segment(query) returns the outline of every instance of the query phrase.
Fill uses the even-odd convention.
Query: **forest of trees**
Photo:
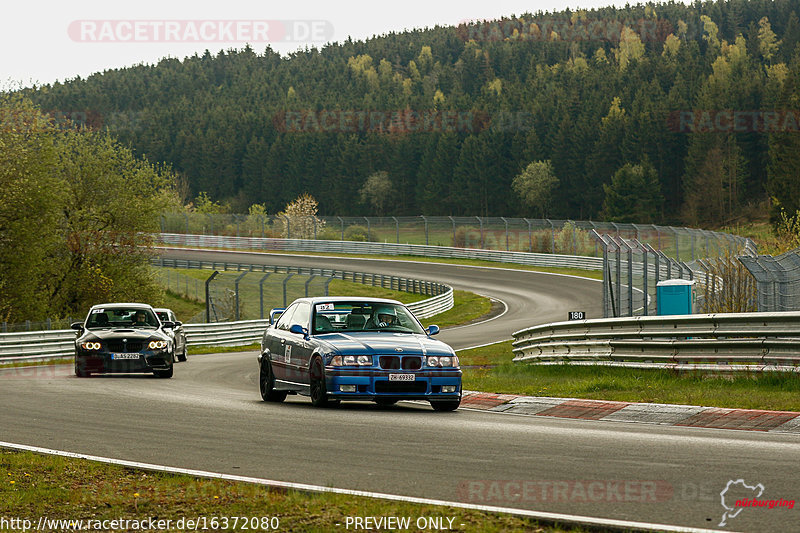
[[[269,48],[260,53],[248,47],[115,70],[24,91],[44,111],[108,130],[137,154],[169,165],[186,180],[185,201],[203,193],[239,212],[258,202],[274,213],[305,191],[315,195],[323,215],[487,215],[647,221],[710,227],[732,223],[771,204],[774,216],[782,208],[793,214],[800,206],[800,0],[731,0],[700,3],[664,3],[571,12],[529,14],[491,24],[433,28],[378,36],[364,42],[346,41],[282,56]],[[511,184],[535,161],[550,164],[544,199],[535,206]],[[642,203],[630,198],[630,186],[646,196]]]

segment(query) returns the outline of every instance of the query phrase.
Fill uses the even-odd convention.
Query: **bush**
[[[370,237],[367,227],[360,225],[351,225],[346,228],[345,233],[345,240],[349,241],[353,241],[366,242],[370,240],[368,237]]]

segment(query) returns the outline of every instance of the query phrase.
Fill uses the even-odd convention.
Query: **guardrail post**
[[[342,218],[343,217],[337,216],[337,218],[340,222],[341,226],[341,240],[344,241],[344,222]]]
[[[545,219],[545,221],[549,223],[551,227],[551,253],[554,254],[556,253],[555,244],[555,228],[553,222],[549,219]]]
[[[328,277],[325,283],[325,291],[324,296],[329,296],[329,285],[333,280],[334,278],[332,277]]]
[[[509,245],[509,237],[508,222],[506,218],[504,217],[500,217],[502,221],[503,220],[505,227],[505,232],[506,250],[510,252]]]
[[[260,307],[260,318],[264,320],[264,311],[263,290],[263,284],[266,279],[272,274],[267,272],[259,281],[259,285]]]
[[[206,306],[206,322],[209,323],[211,322],[210,313],[211,298],[210,297],[210,288],[209,288],[211,281],[220,273],[215,270],[209,277],[205,282]]]
[[[426,247],[428,244],[429,246],[429,242],[428,223],[427,219],[424,215],[420,215],[424,222],[425,240]]]
[[[533,253],[532,246],[532,229],[531,222],[528,218],[523,218],[523,220],[527,223],[528,227],[529,241],[529,253]]]
[[[367,224],[367,241],[370,242],[371,242],[371,226],[370,221],[368,217],[365,216],[363,217]]]
[[[189,233],[189,218],[188,213],[184,213],[185,221],[185,234],[188,235]]]
[[[235,279],[235,320],[238,321],[240,320],[239,299],[239,284],[240,280],[246,276],[250,271],[246,271]]]
[[[480,248],[484,250],[484,236],[483,221],[481,217],[477,216],[475,217],[479,220],[480,230]]]
[[[679,238],[679,234],[677,228],[671,227],[670,227],[672,230],[674,234],[676,253],[676,261],[680,261],[680,257]]]
[[[643,254],[643,285],[644,295],[643,312],[644,316],[648,316],[649,297],[648,288],[648,278],[649,274],[648,269],[648,260],[647,255],[648,253],[646,247],[642,246]]]
[[[288,274],[286,278],[284,279],[283,284],[283,307],[287,307],[287,284],[290,279],[295,275],[293,274]]]
[[[290,224],[290,220],[288,216],[287,215],[283,215],[284,220],[285,218],[286,224],[286,231],[287,237],[285,238],[290,239],[291,237]]]
[[[308,297],[309,295],[309,285],[316,276],[313,274],[312,274],[305,283],[305,297]]]
[[[569,220],[567,221],[572,223],[571,232],[571,247],[572,255],[577,255],[577,251],[576,232],[575,234],[576,226],[574,222],[574,221]]]
[[[396,227],[396,243],[399,244],[400,242],[399,227],[399,223],[398,219],[394,216],[390,217],[395,221]]]
[[[453,231],[453,247],[457,247],[456,234],[456,224],[454,219],[451,215],[447,217],[451,220]]]

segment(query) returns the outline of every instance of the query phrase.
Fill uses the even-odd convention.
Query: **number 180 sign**
[[[568,314],[568,320],[585,320],[586,318],[586,313],[583,311],[570,311]]]

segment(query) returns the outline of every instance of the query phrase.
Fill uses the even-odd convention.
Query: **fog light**
[[[457,388],[455,385],[443,385],[441,389],[442,393],[455,393]]]
[[[340,385],[340,388],[339,386],[341,392],[356,392],[356,385]]]

